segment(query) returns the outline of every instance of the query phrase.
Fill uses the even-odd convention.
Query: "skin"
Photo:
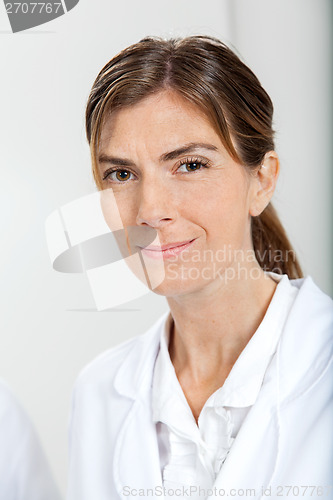
[[[164,260],[165,280],[153,291],[166,296],[174,322],[170,336],[169,353],[177,376],[196,421],[205,402],[211,394],[221,387],[238,357],[262,321],[277,284],[262,271],[257,261],[248,257],[253,251],[250,227],[251,216],[259,215],[269,203],[274,191],[279,172],[279,160],[274,150],[267,153],[261,167],[251,173],[229,155],[212,125],[202,111],[171,90],[165,90],[130,107],[121,109],[110,116],[103,127],[99,155],[99,172],[103,189],[112,188],[124,226],[138,226],[156,230],[160,243],[165,244],[195,239],[190,248],[178,256]],[[164,162],[160,160],[160,156],[191,143],[202,143],[214,146],[215,150],[200,148]],[[130,166],[120,166],[108,161],[108,157],[118,158],[130,162]],[[216,257],[218,250],[228,248],[230,257],[223,260]],[[204,255],[214,256],[208,261],[204,261]],[[114,169],[121,169],[121,173],[109,173]],[[151,261],[152,271],[157,263]],[[239,264],[243,272],[236,272]],[[207,164],[208,169],[199,163]]]

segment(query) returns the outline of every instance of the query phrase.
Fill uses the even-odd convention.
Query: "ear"
[[[257,171],[255,172],[254,177],[253,189],[249,212],[251,216],[258,216],[266,207],[272,198],[276,185],[280,169],[279,157],[275,151],[271,151],[266,154],[262,163]]]

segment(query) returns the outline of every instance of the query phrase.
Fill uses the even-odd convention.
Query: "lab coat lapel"
[[[115,451],[114,474],[116,487],[119,494],[120,498],[133,498],[139,496],[143,498],[149,497],[148,489],[156,490],[158,486],[162,492],[162,476],[161,476],[158,446],[155,426],[151,419],[151,413],[148,400],[147,402],[137,400],[134,403],[121,429],[115,447]],[[146,493],[140,493],[140,489]]]
[[[156,359],[160,340],[167,314],[161,318],[159,325],[155,325],[141,338],[141,342],[126,357],[115,379],[115,387],[121,396],[121,412],[125,415],[114,448],[114,480],[120,499],[133,498],[129,491],[133,490],[133,497],[151,498],[153,493],[147,494],[147,488],[155,489],[159,488],[161,493],[163,486],[159,458],[159,453],[155,425],[152,420],[151,409],[151,388],[154,364]],[[229,454],[214,484],[216,488],[229,492],[233,489],[255,489],[255,496],[251,493],[253,498],[261,498],[263,489],[268,485],[273,474],[277,457],[278,448],[277,387],[277,360],[275,357],[266,373],[264,384],[255,403],[246,418],[233,444]],[[165,498],[159,494],[159,498]],[[145,493],[139,491],[141,488]]]
[[[264,384],[255,403],[249,412],[232,446],[229,454],[214,484],[217,489],[222,489],[230,495],[232,489],[255,490],[254,494],[251,490],[251,498],[261,498],[263,494],[263,489],[267,488],[273,475],[278,456],[279,431],[278,418],[278,388],[276,380],[276,371],[278,361],[275,357],[266,374]]]
[[[128,354],[119,370],[114,382],[114,386],[121,396],[120,402],[123,414],[124,404],[127,408],[114,448],[114,470],[113,470],[115,485],[121,499],[136,497],[145,498],[152,498],[152,494],[142,493],[140,489],[146,492],[148,488],[154,489],[158,487],[162,490],[162,478],[160,468],[159,452],[155,424],[152,419],[151,402],[151,389],[154,365],[158,351],[160,339],[169,310],[149,330]],[[164,498],[160,493],[159,498]]]

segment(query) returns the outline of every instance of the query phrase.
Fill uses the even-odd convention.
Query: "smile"
[[[142,254],[149,257],[153,259],[167,259],[176,256],[182,252],[190,247],[195,240],[196,239],[191,239],[193,240],[189,240],[181,242],[158,246],[150,246],[142,248],[141,249]]]

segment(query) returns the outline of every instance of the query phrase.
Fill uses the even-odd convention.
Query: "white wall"
[[[4,9],[0,5],[0,58],[1,160],[0,177],[1,240],[0,295],[2,307],[1,326],[0,375],[7,380],[22,402],[35,423],[61,488],[65,490],[67,441],[67,418],[72,386],[79,369],[100,352],[136,334],[142,333],[166,308],[165,299],[151,294],[111,311],[101,313],[93,312],[93,301],[85,277],[59,274],[51,270],[44,235],[44,222],[50,211],[94,190],[89,164],[89,153],[84,136],[84,107],[91,86],[98,71],[117,51],[146,35],[174,36],[198,33],[211,34],[234,44],[265,85],[275,101],[279,151],[282,159],[282,174],[276,202],[306,269],[324,290],[331,290],[331,243],[329,239],[331,203],[330,151],[331,115],[331,70],[329,0],[209,0],[203,4],[200,0],[127,1],[117,3],[105,0],[82,0],[71,12],[44,26],[12,35]]]

